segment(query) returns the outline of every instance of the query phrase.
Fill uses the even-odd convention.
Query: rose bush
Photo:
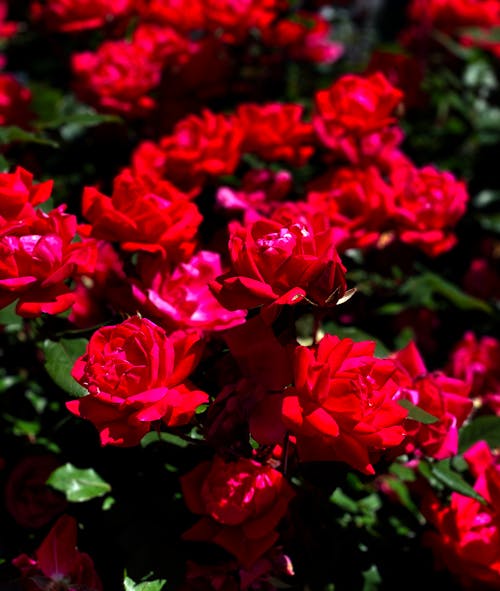
[[[15,591],[277,591],[392,591],[396,589],[500,590],[498,510],[500,272],[498,148],[500,141],[498,0],[329,1],[325,0],[0,0],[0,497],[0,588]]]

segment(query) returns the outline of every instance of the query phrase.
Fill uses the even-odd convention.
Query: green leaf
[[[4,156],[0,154],[0,172],[4,173],[9,171],[11,167],[9,163],[5,157]]]
[[[14,142],[33,143],[49,146],[53,148],[58,148],[59,144],[52,140],[41,135],[30,132],[15,126],[9,126],[5,127],[0,127],[0,144],[9,144]]]
[[[56,469],[47,480],[47,484],[64,493],[68,501],[73,502],[82,502],[103,496],[111,491],[111,486],[100,477],[92,468],[86,469],[79,469],[69,463],[66,464]]]
[[[372,565],[370,568],[362,572],[364,582],[363,586],[362,591],[378,591],[382,582],[378,569],[376,565]]]
[[[0,310],[0,325],[2,328],[2,332],[17,332],[22,329],[23,325],[22,318],[16,314],[16,302],[14,302]]]
[[[343,492],[341,488],[337,488],[331,496],[330,501],[345,511],[352,513],[358,513],[358,506],[357,502],[352,499]]]
[[[475,443],[481,440],[486,441],[491,448],[500,448],[500,416],[481,416],[476,418],[460,430],[459,437],[459,452],[462,453],[467,450]]]
[[[465,481],[461,475],[452,469],[450,459],[446,459],[431,465],[431,471],[435,478],[444,484],[453,491],[476,500],[483,504],[486,504],[485,499],[469,484]]]
[[[135,583],[132,579],[125,575],[124,582],[124,591],[162,591],[166,584],[166,580],[160,580],[148,581],[139,583]]]
[[[398,401],[399,405],[408,410],[408,414],[407,418],[414,420],[423,424],[431,424],[436,423],[439,419],[415,405],[408,400],[400,399]]]
[[[59,341],[46,340],[41,347],[45,355],[45,369],[56,384],[66,392],[74,397],[81,397],[88,393],[86,389],[75,381],[71,374],[74,365],[76,360],[85,353],[88,343],[87,339],[62,339]]]
[[[175,434],[167,432],[159,432],[151,431],[142,438],[140,443],[142,447],[147,447],[148,445],[160,442],[160,441],[168,443],[177,447],[184,448],[195,443],[195,441],[191,442]]]
[[[117,122],[117,123],[122,121],[118,116],[101,114],[94,111],[88,111],[84,112],[80,112],[65,114],[42,124],[42,127],[50,129],[57,128],[67,125],[72,125],[77,126],[81,129],[98,125],[102,123]]]
[[[429,271],[426,271],[420,275],[410,278],[403,286],[400,291],[402,295],[408,296],[409,305],[413,307],[427,307],[431,309],[437,309],[438,305],[434,296],[439,295],[457,308],[464,310],[471,310],[482,311],[488,314],[493,314],[493,309],[489,304],[482,300],[469,295],[465,293],[455,285],[442,277]]]
[[[479,214],[475,216],[475,217],[478,222],[483,229],[493,233],[500,234],[500,214]]]

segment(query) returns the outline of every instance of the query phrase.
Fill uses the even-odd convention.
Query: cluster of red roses
[[[320,63],[331,63],[342,54],[342,45],[329,40],[330,24],[314,10],[291,14],[288,1],[268,0],[257,2],[250,0],[192,0],[188,11],[182,2],[163,2],[159,0],[87,0],[76,3],[69,0],[55,0],[47,3],[32,1],[31,18],[48,30],[69,34],[99,28],[105,33],[105,39],[96,50],[75,53],[72,58],[75,88],[79,95],[101,109],[132,117],[146,116],[159,102],[149,94],[163,87],[161,106],[174,105],[179,109],[185,99],[192,100],[193,95],[218,96],[231,89],[233,72],[239,67],[235,57],[252,63],[252,45],[263,55],[255,62],[280,64],[289,57]],[[127,32],[131,22],[135,27],[130,37]],[[175,79],[175,92],[169,84]],[[247,56],[241,57],[242,50]]]
[[[48,209],[52,181],[34,184],[32,175],[22,168],[0,174],[0,310],[16,302],[16,313],[27,320],[70,311],[66,323],[92,332],[85,352],[73,365],[72,376],[88,393],[66,403],[66,409],[96,426],[102,446],[136,447],[150,431],[195,434],[206,444],[202,462],[179,477],[185,505],[198,519],[182,533],[186,542],[214,544],[228,552],[218,564],[188,563],[182,589],[273,590],[272,577],[293,577],[293,565],[286,548],[285,521],[300,485],[293,478],[305,462],[329,462],[365,476],[383,476],[385,463],[401,459],[410,469],[422,461],[449,460],[459,452],[459,431],[479,406],[485,414],[500,416],[500,342],[491,336],[478,337],[471,331],[456,345],[444,370],[429,371],[414,341],[383,358],[375,354],[376,342],[326,334],[326,321],[335,317],[336,307],[354,295],[347,278],[349,253],[380,251],[395,243],[434,258],[456,245],[455,228],[469,205],[465,183],[433,165],[417,167],[402,149],[403,132],[398,122],[406,94],[391,82],[383,59],[385,74],[372,63],[363,74],[345,74],[314,94],[311,111],[297,102],[239,102],[230,113],[206,109],[176,118],[168,133],[138,142],[128,165],[115,176],[110,197],[100,185],[84,187],[81,203],[82,223],[63,206]],[[328,63],[338,59],[343,49],[329,38],[330,23],[316,10],[294,12],[285,0],[194,0],[188,4],[179,0],[34,0],[30,5],[32,21],[43,30],[68,34],[100,28],[104,39],[96,50],[73,54],[72,65],[77,96],[97,109],[136,118],[178,102],[202,88],[212,97],[227,92],[238,57],[272,67],[288,59]],[[478,498],[453,493],[449,507],[426,487],[420,509],[434,529],[426,538],[438,560],[471,589],[477,583],[500,589],[500,465],[494,452],[482,441],[464,453]],[[27,589],[103,589],[90,557],[76,549],[77,523],[63,514],[31,558],[24,554],[13,560]],[[495,26],[500,20],[500,2],[447,2],[411,1],[409,16],[429,27]],[[31,474],[29,464],[13,472],[6,488],[8,510],[23,527],[46,525],[67,507],[53,495],[42,518],[14,500],[19,480],[31,479],[41,486],[54,467],[52,457],[40,474]],[[0,92],[9,98],[0,108],[0,124],[27,126],[32,118],[29,92],[8,74],[1,74]],[[297,332],[298,322],[312,316],[313,326],[306,338]]]

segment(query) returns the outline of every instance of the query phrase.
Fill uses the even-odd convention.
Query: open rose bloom
[[[309,225],[301,220],[287,227],[271,220],[259,220],[246,228],[237,223],[231,223],[229,249],[232,262],[232,271],[218,278],[209,285],[221,304],[230,310],[241,308],[250,308],[274,302],[281,304],[295,304],[306,298],[318,305],[334,305],[346,292],[345,269],[333,244],[331,234],[328,230],[316,233]]]
[[[187,380],[201,353],[202,344],[197,333],[175,333],[167,337],[163,329],[146,319],[133,317],[119,325],[100,329],[92,337],[86,354],[78,360],[73,370],[73,377],[88,389],[89,394],[80,399],[68,402],[67,407],[72,413],[92,421],[99,430],[102,444],[108,444],[128,446],[137,444],[149,430],[153,421],[162,421],[171,426],[186,424],[190,421],[199,405],[207,401],[207,395],[191,386]]]
[[[383,450],[399,445],[405,437],[404,420],[408,412],[397,403],[398,383],[397,369],[392,361],[374,358],[375,343],[366,342],[356,343],[349,339],[341,339],[326,335],[313,351],[304,347],[297,348],[295,360],[295,387],[285,391],[282,409],[283,421],[297,437],[298,452],[303,461],[328,460],[342,461],[357,469],[367,473],[375,473],[373,463]]]
[[[446,566],[459,580],[465,589],[497,589],[500,585],[500,525],[499,521],[500,501],[500,470],[497,459],[484,441],[479,441],[463,455],[474,478],[474,490],[483,498],[483,502],[453,492],[450,505],[442,505],[438,499],[432,497],[426,500],[424,510],[434,528],[428,535],[427,542],[432,547],[438,566]]]
[[[186,502],[191,511],[204,517],[183,535],[184,539],[195,541],[211,541],[221,546],[233,554],[243,566],[250,566],[271,547],[278,538],[275,528],[285,515],[290,501],[294,495],[293,490],[281,473],[267,466],[263,466],[251,460],[241,459],[235,462],[226,462],[217,456],[212,463],[203,463],[182,478],[181,482]]]

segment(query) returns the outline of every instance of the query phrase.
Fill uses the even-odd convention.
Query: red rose
[[[33,183],[33,175],[21,167],[17,167],[13,173],[0,173],[0,228],[8,221],[33,216],[34,212],[33,206],[43,203],[49,199],[53,185],[53,181],[51,180],[35,185]]]
[[[481,402],[491,407],[496,414],[500,416],[500,341],[491,336],[484,336],[478,339],[472,331],[468,331],[460,342],[456,344],[450,356],[450,360],[446,372],[454,377],[465,381],[471,385],[472,390],[471,395],[480,398]]]
[[[192,115],[180,121],[175,127],[172,135],[163,138],[159,144],[165,155],[164,177],[186,192],[198,193],[207,178],[232,174],[239,162],[241,154],[241,145],[243,138],[243,132],[239,123],[235,117],[215,114],[205,108],[200,116]]]
[[[279,304],[294,304],[306,298],[320,306],[335,305],[338,299],[344,295],[346,288],[345,269],[333,244],[331,233],[328,229],[316,232],[304,218],[285,227],[277,221],[261,219],[245,228],[236,222],[230,224],[229,252],[233,270],[210,283],[211,288],[222,305],[231,310],[254,307],[275,302]]]
[[[10,74],[4,73],[0,73],[0,126],[18,126],[24,128],[30,127],[30,123],[34,118],[34,114],[31,108],[31,104],[32,98],[30,90],[21,84]]]
[[[449,32],[454,32],[458,29],[470,27],[491,27],[500,25],[500,6],[497,0],[412,0],[408,8],[408,14],[411,20]]]
[[[456,242],[456,238],[453,232],[453,228],[465,212],[469,197],[464,183],[455,179],[451,173],[444,171],[440,171],[429,165],[420,169],[409,165],[396,167],[392,172],[391,178],[396,194],[396,222],[398,237],[404,242],[416,245],[430,256],[436,256],[452,248]]]
[[[110,19],[125,15],[131,11],[133,0],[46,0],[45,4],[38,1],[33,2],[31,6],[31,15],[34,20],[42,20],[46,26],[52,30],[67,32],[71,32],[101,27],[108,23]]]
[[[395,401],[399,387],[396,364],[390,359],[378,359],[374,357],[375,343],[367,341],[355,343],[351,340],[327,335],[313,348],[297,347],[295,362],[295,387],[286,389],[282,407],[283,420],[292,433],[296,435],[299,456],[302,461],[332,460],[344,462],[368,475],[376,473],[372,463],[385,449],[397,446],[403,441],[405,434],[403,422],[408,412]]]
[[[311,124],[303,121],[303,106],[294,104],[269,103],[264,105],[248,104],[240,105],[237,110],[237,116],[242,127],[244,135],[242,151],[253,153],[267,161],[280,160],[296,166],[303,166],[314,152],[313,143],[313,129]]]
[[[85,52],[72,55],[72,68],[76,78],[75,83],[75,90],[81,99],[88,102],[103,111],[133,117],[139,117],[147,115],[155,106],[155,101],[147,94],[159,84],[161,77],[161,66],[144,45],[126,40],[105,41],[95,52]]]
[[[264,466],[250,459],[242,458],[234,462],[226,462],[218,456],[211,462],[204,462],[180,479],[185,501],[191,512],[205,516],[188,531],[184,533],[183,538],[190,541],[210,541],[221,546],[234,555],[243,566],[249,567],[273,545],[279,537],[275,529],[287,511],[289,502],[295,493],[281,473],[268,466]]]
[[[0,309],[19,299],[15,312],[24,317],[34,317],[44,313],[57,314],[68,309],[74,301],[74,295],[66,284],[67,280],[92,269],[95,264],[96,250],[93,241],[72,242],[75,236],[77,227],[75,216],[64,213],[65,206],[63,205],[47,213],[37,211],[27,217],[0,225]]]
[[[324,212],[328,217],[332,226],[335,243],[341,252],[349,248],[365,248],[376,245],[383,232],[388,229],[388,222],[394,207],[394,192],[391,186],[385,182],[377,168],[373,166],[360,169],[356,168],[340,168],[317,179],[310,184],[307,199],[308,204],[316,210]]]
[[[483,589],[500,589],[500,467],[498,463],[498,456],[494,456],[485,441],[480,441],[463,454],[475,481],[473,487],[487,502],[487,504],[455,492],[451,493],[451,503],[445,506],[434,494],[425,499],[422,511],[435,530],[426,534],[425,543],[431,547],[435,555],[437,567],[446,568],[457,577],[463,588],[472,591]]]
[[[96,238],[119,242],[123,250],[134,252],[138,250],[165,254],[170,259],[178,260],[188,257],[195,248],[195,235],[202,218],[195,204],[188,202],[183,194],[166,181],[152,181],[145,177],[134,176],[128,168],[115,177],[112,196],[108,198],[93,187],[85,187],[82,200],[82,213],[92,224],[91,235]]]
[[[198,335],[178,332],[167,337],[165,331],[150,321],[136,316],[128,319],[118,325],[104,327],[96,331],[91,338],[85,355],[78,359],[71,374],[77,381],[88,389],[89,395],[66,403],[67,408],[74,414],[90,420],[100,432],[101,443],[122,446],[134,446],[149,431],[151,422],[161,420],[168,426],[185,425],[191,420],[198,406],[208,400],[208,395],[193,388],[185,381],[196,365],[201,353],[201,343]]]
[[[88,554],[80,552],[76,547],[77,535],[77,525],[75,519],[64,514],[56,523],[36,551],[34,559],[24,554],[16,558],[11,562],[21,571],[21,577],[27,591],[35,591],[57,589],[63,591],[72,591],[76,589],[85,589],[85,591],[102,591],[102,585],[98,575],[95,571],[92,559]],[[46,583],[46,586],[40,587],[40,583]]]
[[[398,395],[398,399],[405,399],[432,415],[437,421],[429,424],[425,424],[409,419],[404,423],[408,438],[405,442],[405,447],[408,452],[415,452],[440,460],[456,454],[458,450],[458,430],[470,413],[473,405],[472,400],[468,398],[470,387],[466,382],[445,376],[442,372],[428,372],[422,359],[414,343],[410,342],[405,348],[395,354],[395,358],[403,371],[407,372],[408,377],[406,382],[402,379],[402,387]]]
[[[67,504],[63,495],[45,484],[50,475],[60,464],[57,458],[51,455],[28,456],[21,460],[10,473],[5,488],[5,503],[7,509],[17,523],[24,528],[39,528],[47,524],[57,515],[63,512]]]
[[[315,104],[314,126],[320,139],[326,146],[334,151],[339,152],[353,162],[359,162],[363,152],[368,149],[362,145],[367,142],[374,144],[373,136],[380,137],[395,123],[394,110],[403,98],[402,92],[390,84],[383,74],[377,73],[364,77],[352,74],[344,75],[329,88],[316,93]],[[381,143],[386,143],[390,140],[385,140]],[[381,145],[378,151],[383,150]]]

